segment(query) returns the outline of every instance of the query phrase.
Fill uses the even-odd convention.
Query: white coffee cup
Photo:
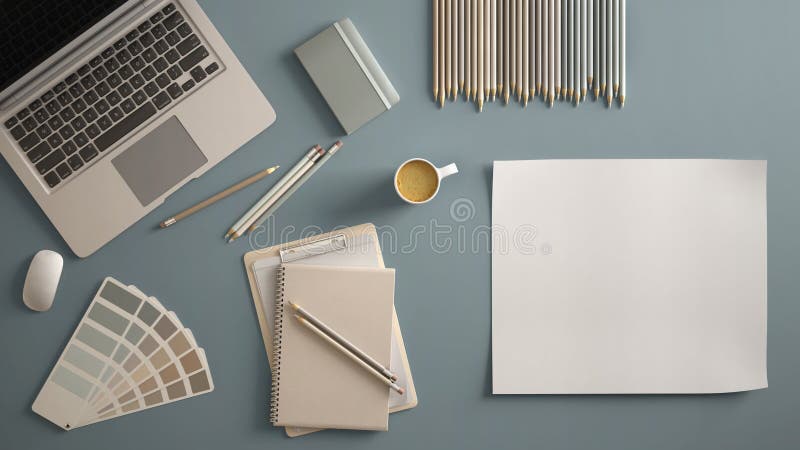
[[[410,204],[423,204],[428,202],[435,198],[439,191],[442,179],[459,172],[455,162],[437,169],[430,161],[422,158],[413,158],[402,163],[395,172],[394,181],[394,187],[399,197],[406,202]],[[400,182],[399,177],[404,168],[411,163],[415,163],[428,166],[419,172],[432,169],[431,174],[435,176],[436,187],[426,198],[415,199],[406,197],[400,189]]]

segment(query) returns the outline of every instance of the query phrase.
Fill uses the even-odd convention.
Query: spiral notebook
[[[387,430],[389,388],[368,372],[333,348],[326,342],[298,322],[284,306],[289,301],[299,304],[384,366],[388,366],[390,361],[394,291],[394,270],[381,268],[298,265],[284,265],[278,270],[273,353],[270,419],[274,425],[369,430]]]

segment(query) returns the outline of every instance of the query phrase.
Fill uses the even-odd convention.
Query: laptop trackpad
[[[134,193],[142,206],[146,206],[161,196],[192,173],[209,161],[186,131],[180,121],[173,116],[111,161],[113,165]]]

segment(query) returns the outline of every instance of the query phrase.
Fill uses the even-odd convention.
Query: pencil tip
[[[607,103],[607,107],[610,107],[612,102],[612,96],[610,92],[609,92],[606,97]]]
[[[618,95],[619,87],[618,85],[614,85],[613,89],[613,93],[614,97],[617,97]]]
[[[508,105],[509,101],[509,92],[507,89],[504,96],[505,104]]]
[[[483,108],[483,100],[482,98],[478,100],[479,112],[482,112]]]
[[[527,92],[523,95],[523,106],[526,107],[527,107],[528,102],[529,98],[529,96]]]
[[[620,95],[620,108],[623,108],[625,103],[625,97],[624,95]]]

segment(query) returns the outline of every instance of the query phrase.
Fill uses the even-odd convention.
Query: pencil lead
[[[618,96],[618,92],[619,88],[618,84],[615,84],[613,88],[613,96],[616,97]]]
[[[495,88],[491,88],[490,94],[491,93],[492,100],[493,102],[496,96],[497,89]]]
[[[505,104],[508,105],[509,101],[509,90],[507,89],[506,88],[504,96]]]
[[[546,102],[546,100],[548,97],[548,89],[546,88],[544,88],[541,93],[542,93],[542,97]]]
[[[571,100],[574,98],[574,92],[573,88],[569,88],[567,92],[567,98]]]
[[[526,108],[528,103],[529,97],[529,95],[526,91],[523,96],[523,107],[525,107]]]
[[[483,108],[483,100],[481,97],[478,101],[479,112],[482,112]]]
[[[554,103],[554,96],[552,92],[549,97],[549,107],[552,108]]]
[[[600,87],[595,86],[594,91],[594,99],[595,101],[599,99],[599,93],[600,95],[599,88]]]
[[[578,106],[580,101],[580,97],[578,93],[576,91],[573,99],[574,101],[574,106],[576,107]]]
[[[620,108],[623,108],[625,103],[625,97],[624,95],[620,95],[619,97],[620,101]]]
[[[439,98],[440,109],[444,107],[445,99],[445,95],[446,94],[442,93]]]
[[[592,75],[588,75],[587,78],[587,83],[590,88],[591,88],[593,81],[593,77]]]
[[[605,83],[601,83],[600,90],[601,95],[604,96],[605,96],[606,89],[606,85]]]
[[[612,96],[610,90],[609,91],[606,97],[607,103],[606,107],[610,107],[612,103]]]
[[[581,100],[583,101],[585,99],[587,90],[586,89],[584,86],[581,90]]]
[[[463,81],[459,81],[459,89],[458,87],[459,92],[463,91],[464,87],[464,81],[462,80]]]
[[[542,91],[542,87],[541,83],[537,83],[536,87],[536,91],[537,93],[541,93]]]

